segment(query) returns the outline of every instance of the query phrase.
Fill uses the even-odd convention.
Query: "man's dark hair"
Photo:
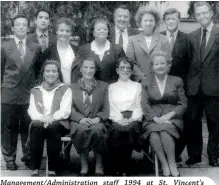
[[[45,8],[41,8],[40,10],[39,8],[35,15],[36,20],[40,12],[44,12],[48,13],[50,19],[50,11],[49,10]]]
[[[118,9],[124,9],[129,11],[130,13],[129,7],[125,4],[121,4],[117,6],[114,11],[114,16],[116,11]]]
[[[21,18],[25,18],[26,19],[28,23],[28,28],[30,23],[30,22],[28,18],[23,14],[19,14],[17,15],[13,18],[11,22],[11,26],[14,26],[14,23],[16,19]]]
[[[164,21],[167,15],[177,13],[178,15],[179,20],[181,16],[181,15],[179,11],[177,9],[173,8],[170,8],[166,10],[163,15],[163,19]]]

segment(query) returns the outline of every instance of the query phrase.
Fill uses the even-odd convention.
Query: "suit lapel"
[[[12,59],[13,57],[13,61],[20,70],[23,71],[23,64],[24,62],[20,55],[20,53],[14,40],[14,38],[11,42],[11,46],[10,44],[11,47],[9,49],[11,56]]]
[[[32,43],[27,43],[26,46],[26,56],[24,58],[24,67],[23,67],[26,73],[27,70],[28,72],[28,70],[31,65],[33,61],[34,54],[34,50],[31,44]]]
[[[151,80],[152,80],[152,83],[151,83],[153,91],[152,92],[155,97],[161,98],[161,94],[157,83],[154,74]]]
[[[217,31],[218,27],[217,29],[215,25],[214,25],[211,32],[209,40],[207,44],[205,53],[204,58],[204,60],[210,51],[214,43],[215,42],[216,34],[219,33],[218,29]]]
[[[56,41],[55,35],[51,34],[48,34],[48,43],[49,47],[55,44],[56,44],[57,40]]]
[[[182,39],[182,35],[180,31],[178,31],[174,44],[173,50],[172,51],[172,55],[176,53],[180,52],[180,48]]]
[[[198,54],[198,58],[200,61],[200,49],[201,35],[201,28],[197,30],[194,36],[195,48]]]
[[[31,41],[35,43],[39,44],[39,39],[38,41],[37,34],[35,32],[32,37],[32,40]]]
[[[150,52],[148,48],[147,47],[144,36],[141,32],[141,34],[139,34],[137,40],[140,46],[147,54],[148,56]]]
[[[152,37],[151,43],[150,46],[149,53],[151,53],[151,52],[157,44],[159,39],[158,35],[156,34],[155,33]]]
[[[80,88],[80,86],[77,82],[77,86],[74,87],[76,87],[74,92],[76,92],[74,95],[74,97],[75,103],[80,110],[79,111],[85,115],[86,114],[84,108],[83,96],[83,92]]]
[[[97,85],[92,94],[92,104],[90,113],[92,114],[94,111],[94,110],[97,106],[96,105],[98,101],[99,97],[99,93],[98,89],[99,85],[99,83],[97,80]]]

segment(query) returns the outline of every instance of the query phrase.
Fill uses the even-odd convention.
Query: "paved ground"
[[[182,177],[189,176],[204,176],[213,179],[216,184],[219,185],[219,168],[213,168],[208,165],[208,161],[206,145],[208,136],[206,124],[203,124],[204,130],[203,128],[204,147],[202,157],[202,161],[201,163],[189,166],[185,164],[185,162],[187,158],[187,154],[186,149],[183,151],[182,156],[183,161],[182,162],[178,164],[179,170]],[[24,162],[23,164],[20,159],[22,158],[21,152],[20,141],[18,144],[18,150],[17,159],[16,161],[19,167],[17,171],[7,171],[5,165],[5,163],[1,155],[1,176],[30,176],[31,171],[24,166]],[[148,171],[148,167],[146,162],[145,161],[142,153],[133,152],[132,159],[132,163],[131,165],[134,170],[136,176],[154,176],[154,172],[146,172]],[[72,163],[69,169],[70,170],[65,171],[60,175],[64,176],[76,176],[80,169],[80,166],[79,157],[77,153],[74,148],[75,147],[72,147],[71,152],[71,159]],[[45,163],[46,155],[44,152],[44,157],[42,163],[40,172],[40,176],[45,176]],[[90,161],[91,171],[93,170],[94,162],[93,154],[91,152],[90,155]]]

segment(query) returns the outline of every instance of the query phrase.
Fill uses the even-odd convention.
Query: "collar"
[[[19,39],[15,36],[14,39],[16,43],[17,46],[20,40],[21,42],[22,40],[23,45],[26,45],[26,36],[25,38],[21,40]]]
[[[97,55],[101,55],[100,54],[105,52],[106,51],[110,49],[110,43],[107,39],[105,46],[103,50],[101,51],[96,47],[96,43],[95,40],[91,42],[91,50],[94,51]]]
[[[117,34],[120,34],[120,31],[122,31],[115,26],[115,30]],[[123,33],[127,34],[128,32],[126,27],[123,31]]]
[[[121,84],[128,84],[132,82],[130,79],[125,82],[120,80],[121,79],[118,79],[118,83]]]
[[[174,35],[172,36],[176,37],[178,33],[179,30],[177,29],[175,32],[171,33],[169,30],[166,30],[166,34],[169,38],[171,35],[172,34]]]
[[[211,33],[212,30],[214,25],[212,21],[211,24],[206,28],[208,33]],[[205,28],[201,27],[203,33],[203,29]]]
[[[37,37],[41,38],[39,37],[43,34],[47,37],[48,37],[48,29],[47,31],[43,33],[38,30],[37,28],[36,31]]]
[[[169,75],[166,74],[163,80],[159,80],[161,79],[157,78],[156,74],[155,76],[154,74],[156,81],[161,82],[165,82],[167,80],[167,76]]]

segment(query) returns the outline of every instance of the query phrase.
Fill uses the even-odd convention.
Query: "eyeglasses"
[[[122,66],[118,68],[121,70],[119,71],[125,71],[125,70],[130,72],[132,70],[131,67],[128,67]]]

